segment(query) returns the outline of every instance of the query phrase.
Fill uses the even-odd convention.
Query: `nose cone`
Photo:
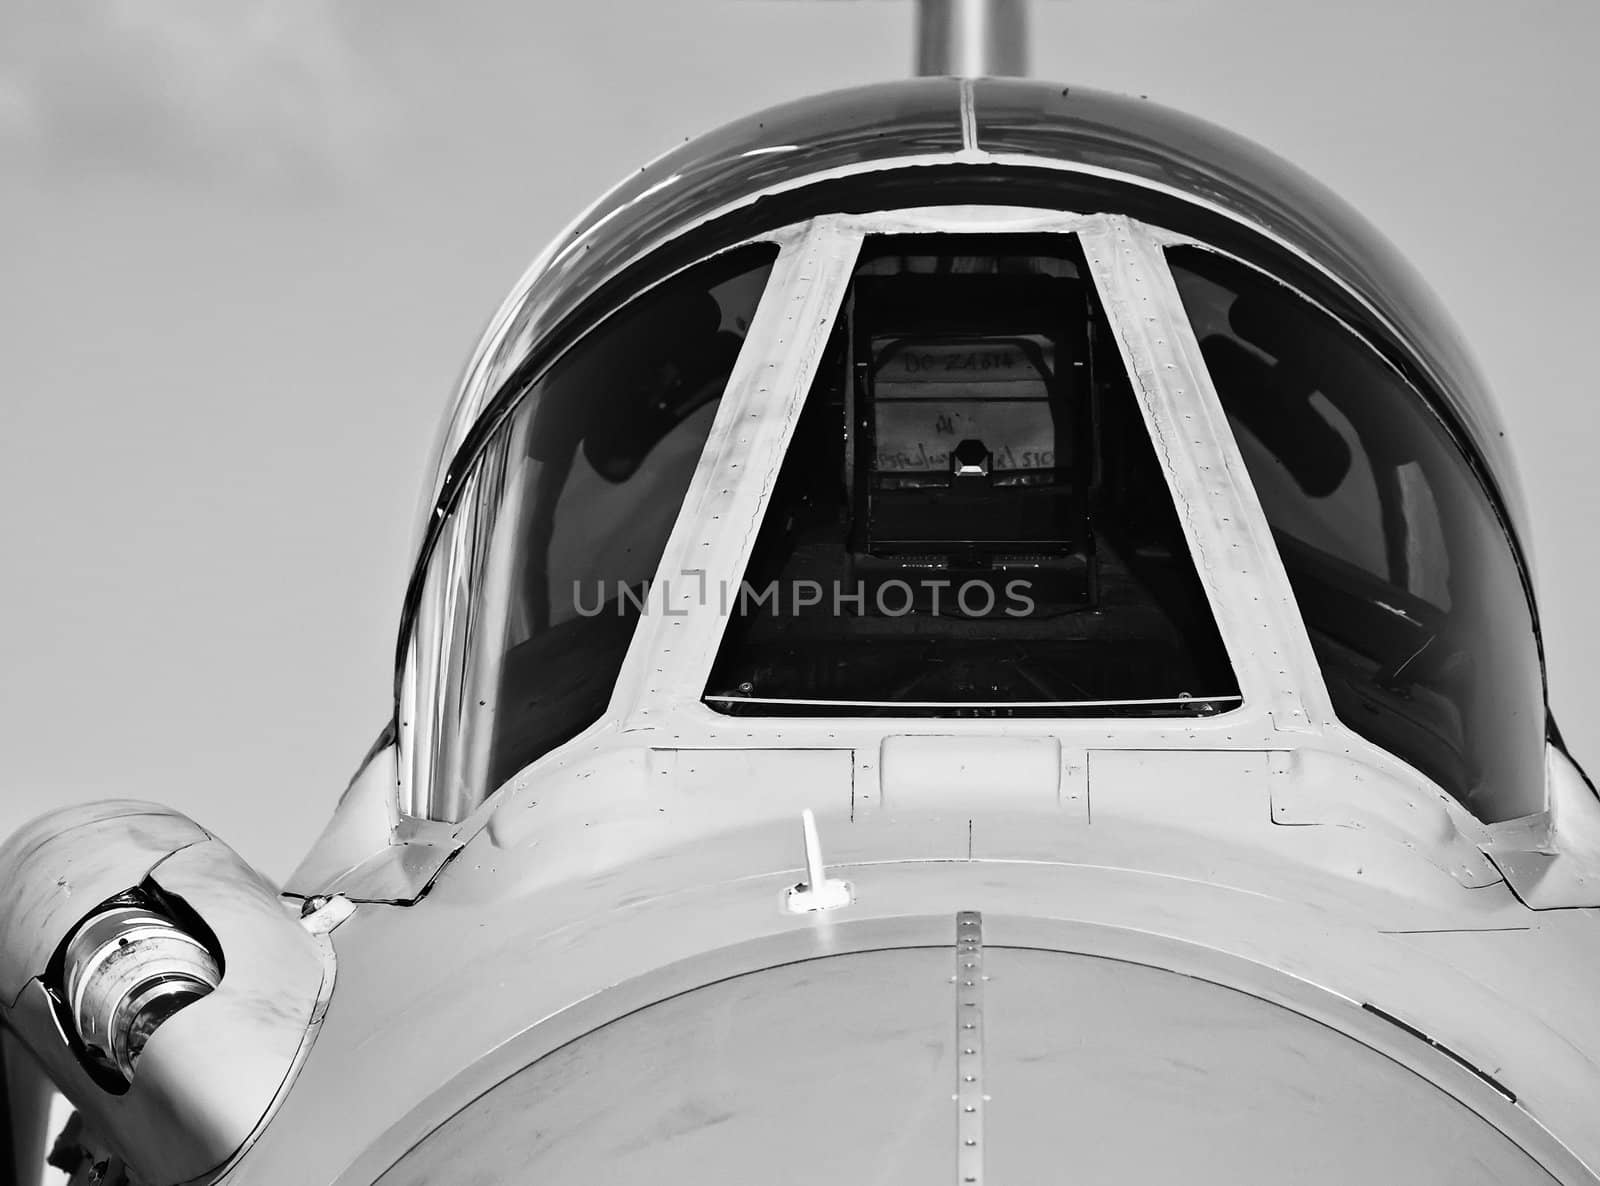
[[[410,1151],[380,1180],[387,1186],[444,1182],[635,1186],[845,1183],[878,1186],[980,1183],[1340,1184],[1375,1182],[1494,1184],[1550,1182],[1549,1175],[1498,1130],[1418,1075],[1346,1035],[1260,998],[1148,966],[1054,951],[990,948],[970,971],[957,948],[879,950],[780,966],[702,987],[623,1017],[525,1068],[473,1102]]]

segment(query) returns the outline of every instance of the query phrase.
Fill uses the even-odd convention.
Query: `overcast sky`
[[[905,74],[912,44],[910,3],[753,0],[424,3],[404,0],[5,0],[0,11],[0,475],[5,583],[0,588],[0,834],[54,804],[115,795],[159,799],[193,815],[274,878],[286,876],[310,843],[387,712],[397,618],[425,453],[460,367],[485,320],[537,249],[598,192],[670,145],[755,108],[817,90]],[[1530,495],[1555,708],[1581,761],[1600,762],[1600,725],[1584,693],[1600,661],[1600,621],[1593,609],[1600,496],[1600,424],[1594,414],[1600,167],[1596,159],[1600,7],[1591,0],[1062,0],[1035,5],[1035,74],[1150,97],[1224,124],[1271,147],[1330,183],[1385,230],[1432,281],[1471,339],[1501,400]]]

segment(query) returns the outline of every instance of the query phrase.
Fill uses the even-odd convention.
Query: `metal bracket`
[[[305,899],[302,904],[300,917],[301,925],[312,935],[327,935],[355,912],[356,904],[341,893],[330,896],[318,895]]]

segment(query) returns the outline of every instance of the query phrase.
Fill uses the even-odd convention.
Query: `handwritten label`
[[[1039,469],[1055,465],[1056,438],[1047,384],[1040,367],[1052,364],[1053,344],[1041,335],[1025,339],[1008,338],[921,342],[902,346],[894,338],[874,341],[875,371],[877,469],[890,472],[947,472],[951,448],[963,440],[979,439],[991,453],[995,470]]]
[[[1049,406],[1043,402],[985,403],[981,401],[917,402],[879,403],[877,410],[877,468],[881,471],[948,471],[950,451],[964,439],[980,439],[993,456],[995,470],[1043,469],[1055,465],[1055,429]]]
[[[961,381],[980,374],[998,374],[1037,377],[1037,370],[1028,363],[1019,347],[993,348],[938,347],[902,350],[891,358],[879,373],[879,382],[893,382],[899,378],[925,379],[942,375]]]

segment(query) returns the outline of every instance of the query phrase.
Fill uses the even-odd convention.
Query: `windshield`
[[[478,802],[518,770],[595,722],[605,711],[653,577],[709,435],[713,418],[777,252],[764,242],[714,257],[649,291],[591,332],[527,387],[487,444],[452,522],[467,535],[464,579],[470,602],[456,624],[453,698],[461,704],[459,734],[443,729],[433,800],[447,804]]]
[[[1540,661],[1531,613],[1509,540],[1465,456],[1415,390],[1338,322],[1277,282],[1242,264],[1198,247],[1169,250],[1171,267],[1211,375],[1275,538],[1339,717],[1344,724],[1417,768],[1491,823],[1540,811],[1544,801],[1544,710]]]
[[[1211,714],[1237,705],[1239,693],[1150,440],[1073,235],[869,237],[773,492],[704,697],[711,707],[729,713],[1074,715]]]

